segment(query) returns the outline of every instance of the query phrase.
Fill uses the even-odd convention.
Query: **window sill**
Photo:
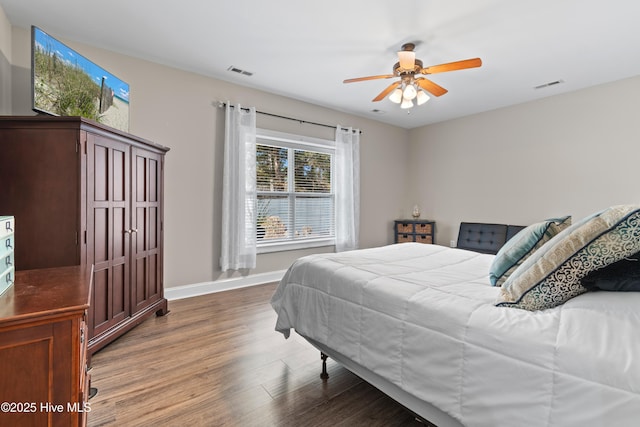
[[[258,244],[257,249],[257,254],[295,250],[328,246],[335,246],[335,238],[319,238],[317,239],[312,239],[293,241],[279,241]]]

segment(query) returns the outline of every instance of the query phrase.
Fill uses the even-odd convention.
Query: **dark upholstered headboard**
[[[503,245],[508,240],[525,227],[514,225],[481,223],[461,222],[457,242],[457,247],[461,249],[465,249],[483,253],[496,254]]]
[[[523,226],[515,225],[507,225],[507,231],[506,240],[505,242],[512,238],[513,236],[523,229],[527,227]]]

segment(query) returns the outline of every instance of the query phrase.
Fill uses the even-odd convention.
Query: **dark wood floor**
[[[269,303],[275,283],[169,302],[169,315],[149,319],[93,356],[92,385],[98,388],[98,394],[90,401],[89,426],[381,426],[423,426],[404,408],[332,361],[328,361],[329,379],[324,383],[319,377],[321,366],[319,352],[294,333],[288,340],[274,330],[276,316]]]

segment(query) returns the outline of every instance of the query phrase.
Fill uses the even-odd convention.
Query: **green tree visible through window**
[[[288,190],[288,151],[286,148],[261,145],[257,145],[256,152],[256,178],[258,191],[283,192]]]
[[[295,180],[295,192],[329,193],[331,190],[331,158],[328,154],[309,151],[295,150]]]
[[[295,240],[322,237],[333,237],[334,233],[333,209],[334,201],[332,190],[332,155],[328,153],[281,146],[257,144],[256,153],[256,175],[258,196],[257,237],[263,241],[280,240]]]

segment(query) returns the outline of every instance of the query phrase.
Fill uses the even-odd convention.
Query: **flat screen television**
[[[35,26],[32,26],[32,91],[33,111],[60,116],[79,116],[93,120],[127,132],[129,128],[129,85],[118,78]]]

